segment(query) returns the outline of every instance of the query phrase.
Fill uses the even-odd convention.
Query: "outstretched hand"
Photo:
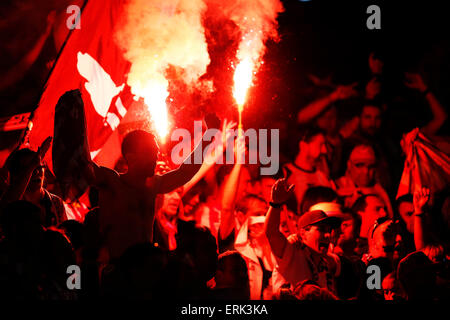
[[[354,87],[359,83],[355,82],[349,85],[342,85],[338,86],[331,96],[334,101],[347,99],[355,96],[358,94]]]
[[[430,196],[430,189],[425,187],[415,191],[414,194],[413,198],[414,212],[417,214],[423,213],[423,209],[429,200]]]
[[[234,130],[237,125],[237,123],[233,121],[229,121],[226,119],[224,119],[222,125],[222,141],[224,149],[225,149],[229,140],[234,138]]]
[[[427,86],[420,75],[421,74],[415,73],[405,73],[405,79],[404,83],[406,87],[413,89],[419,90],[420,92],[424,92],[427,90]]]
[[[283,178],[276,181],[272,188],[271,201],[274,203],[280,204],[285,202],[292,196],[294,188],[294,184],[289,185],[286,180],[287,179]]]
[[[31,152],[24,154],[22,160],[21,159],[23,166],[27,169],[20,174],[24,174],[26,175],[31,172],[39,166],[41,165],[41,162],[50,147],[52,139],[52,137],[47,137],[43,142],[36,152]]]

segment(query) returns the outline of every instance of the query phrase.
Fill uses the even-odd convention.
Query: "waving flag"
[[[437,193],[449,187],[450,177],[450,157],[440,150],[426,137],[416,128],[405,136],[402,142],[403,148],[407,156],[405,162],[404,169],[397,194],[397,198],[405,194],[411,194],[423,187],[429,188],[432,193]]]
[[[132,101],[132,96],[129,89],[126,85],[126,79],[130,66],[129,62],[124,58],[122,52],[117,46],[114,39],[114,31],[115,21],[119,19],[125,0],[112,0],[108,1],[88,1],[83,10],[80,20],[80,29],[73,29],[46,84],[45,89],[32,119],[33,128],[29,135],[29,142],[32,148],[37,148],[47,136],[53,136],[55,120],[67,123],[69,119],[81,119],[69,114],[64,119],[64,113],[59,114],[57,119],[55,119],[55,107],[60,97],[67,92],[76,89],[80,90],[86,119],[87,135],[90,155],[94,159],[112,133],[118,126]],[[52,155],[59,154],[70,155],[70,151],[64,149],[77,147],[72,144],[57,143],[57,149],[47,153],[45,160],[52,171]],[[59,139],[65,142],[82,133],[63,130]],[[64,112],[76,112],[76,108],[65,107]],[[58,161],[62,165],[69,158],[59,157]],[[84,124],[74,125],[74,128],[81,128]],[[78,142],[84,139],[73,139]]]

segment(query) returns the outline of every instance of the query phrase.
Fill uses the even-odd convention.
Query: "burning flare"
[[[169,94],[167,90],[167,84],[163,83],[150,83],[148,87],[143,95],[145,104],[146,104],[151,115],[155,129],[163,144],[168,133],[169,124],[167,108],[166,104],[166,100]]]
[[[238,4],[240,6],[230,6],[229,17],[234,21],[241,31],[242,36],[236,56],[238,64],[235,70],[234,81],[233,95],[238,106],[240,117],[246,100],[248,90],[252,83],[253,75],[263,62],[260,60],[266,50],[264,42],[269,38],[278,39],[276,30],[277,24],[276,18],[279,12],[283,12],[283,6],[279,0],[249,0]]]
[[[195,86],[200,76],[204,74],[210,61],[202,23],[202,16],[206,8],[204,0],[128,0],[125,5],[123,18],[116,23],[115,41],[124,52],[126,58],[131,64],[127,82],[135,96],[142,97],[150,112],[155,130],[162,141],[169,132],[170,123],[167,109],[166,100],[169,95],[168,89],[169,83],[166,77],[166,71],[169,66],[179,67],[184,71],[182,75],[184,83]]]
[[[233,95],[238,105],[239,112],[242,112],[243,106],[245,102],[248,90],[252,83],[253,64],[250,58],[246,58],[240,62],[236,68],[234,75],[234,84]]]

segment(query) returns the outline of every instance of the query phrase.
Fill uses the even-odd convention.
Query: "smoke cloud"
[[[224,74],[210,74],[209,66],[213,65],[217,55],[221,64],[231,62],[231,65],[215,67],[215,71],[233,73],[233,62],[250,56],[255,65],[263,55],[265,48],[264,43],[268,38],[277,39],[277,15],[284,10],[279,0],[188,0],[130,0],[125,5],[123,17],[117,24],[115,40],[131,64],[128,80],[132,93],[143,98],[149,109],[155,122],[167,122],[167,118],[161,117],[161,113],[167,113],[165,104],[171,90],[188,87],[204,91],[211,95],[213,89],[217,89],[215,77],[224,77]],[[229,49],[227,54],[233,55],[233,59],[221,59],[212,49],[223,47],[234,48],[231,53]],[[190,92],[191,95],[199,96],[199,92]],[[214,80],[214,88],[211,84],[210,80]],[[196,100],[188,97],[186,101]],[[180,96],[178,92],[172,96]],[[197,107],[201,103],[196,101]]]

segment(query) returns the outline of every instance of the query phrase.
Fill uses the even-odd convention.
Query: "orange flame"
[[[166,100],[169,94],[167,90],[167,86],[163,83],[159,84],[157,83],[153,83],[145,90],[144,97],[144,101],[151,115],[153,124],[156,131],[163,144],[168,133],[168,129],[169,125],[167,108],[166,104]]]
[[[253,65],[252,61],[249,56],[241,60],[236,69],[234,75],[234,84],[233,95],[238,105],[239,112],[242,112],[243,106],[245,102],[247,95],[248,90],[252,83],[252,79]]]

